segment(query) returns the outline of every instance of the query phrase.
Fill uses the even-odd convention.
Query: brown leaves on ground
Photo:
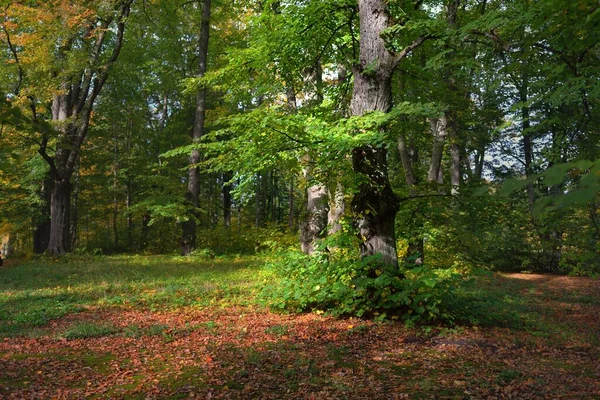
[[[168,313],[130,310],[90,310],[53,321],[42,338],[7,338],[0,342],[0,397],[9,399],[38,398],[74,399],[79,398],[196,398],[329,399],[488,398],[524,399],[543,398],[591,398],[600,396],[599,303],[582,304],[564,303],[564,293],[598,296],[599,282],[591,279],[512,274],[500,279],[531,279],[527,295],[537,301],[539,296],[550,312],[547,317],[580,327],[585,334],[566,335],[550,331],[543,335],[506,329],[473,327],[448,329],[407,329],[401,324],[381,324],[353,319],[338,320],[313,314],[289,316],[247,309],[186,309]],[[102,337],[68,340],[60,338],[61,332],[82,321],[113,325],[119,333]]]

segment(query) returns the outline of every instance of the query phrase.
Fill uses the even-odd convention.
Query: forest
[[[531,398],[600,396],[600,319],[600,2],[589,0],[0,0],[0,261],[0,397],[83,398]]]

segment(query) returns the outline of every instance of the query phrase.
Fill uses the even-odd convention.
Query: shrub
[[[313,256],[308,256],[294,251],[285,251],[268,261],[267,268],[277,278],[265,287],[262,292],[262,297],[271,308],[275,310],[297,312],[309,311],[328,312],[337,316],[352,316],[381,319],[388,318],[400,318],[408,322],[429,321],[442,319],[449,320],[453,318],[444,310],[444,297],[451,294],[452,282],[459,277],[451,270],[433,270],[423,266],[416,268],[383,268],[376,257],[361,259],[324,252]]]

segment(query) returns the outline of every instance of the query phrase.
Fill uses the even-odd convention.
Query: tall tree
[[[190,214],[188,218],[182,225],[183,230],[181,240],[181,254],[188,255],[192,252],[196,245],[196,232],[197,228],[196,219],[198,214],[200,186],[199,177],[199,169],[198,165],[202,159],[199,150],[194,149],[190,157],[190,166],[188,174],[188,186],[186,196],[190,209]],[[203,0],[198,48],[198,73],[197,77],[201,79],[206,73],[207,69],[209,38],[211,10],[211,0]],[[205,125],[207,105],[207,87],[201,87],[196,96],[196,103],[192,139],[196,144],[205,134]]]
[[[50,119],[53,123],[54,131],[41,130],[37,151],[48,164],[52,183],[50,198],[50,236],[47,250],[55,255],[71,251],[70,229],[72,178],[78,164],[82,147],[88,133],[94,104],[108,78],[110,67],[116,62],[122,47],[126,22],[133,0],[119,0],[106,4],[74,5],[60,6],[54,1],[30,7],[17,3],[8,8],[9,18],[17,22],[13,32],[5,28],[6,37],[14,36],[21,46],[17,47],[7,40],[15,62],[20,65],[21,77],[28,87],[24,88],[34,124],[43,119],[44,96],[51,96]],[[49,52],[52,57],[40,59],[40,52]],[[41,82],[34,79],[43,78]]]

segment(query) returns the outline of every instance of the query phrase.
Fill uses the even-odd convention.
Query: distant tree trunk
[[[434,139],[432,149],[431,161],[427,179],[430,182],[437,182],[440,175],[443,154],[447,133],[447,127],[448,123],[446,115],[439,117],[430,119],[431,130]]]
[[[352,150],[352,161],[354,171],[366,177],[368,181],[360,185],[352,201],[352,208],[358,219],[361,240],[360,251],[362,257],[378,254],[382,256],[382,264],[398,267],[398,262],[396,250],[395,219],[398,208],[398,201],[390,185],[387,168],[387,151],[384,146],[365,145]],[[373,111],[388,112],[391,108],[391,84],[395,58],[389,53],[381,33],[390,26],[390,18],[386,0],[359,0],[360,33],[360,49],[359,64],[353,67],[354,85],[350,108],[352,116],[361,116]]]
[[[186,199],[190,208],[190,215],[188,220],[182,224],[183,230],[181,240],[181,255],[190,255],[196,244],[196,225],[197,211],[199,204],[199,169],[197,165],[200,161],[200,155],[198,150],[193,150],[189,161],[191,165],[188,175],[188,187]],[[203,0],[202,7],[202,17],[200,29],[200,36],[198,44],[198,77],[203,77],[207,71],[208,51],[211,10],[211,0]],[[197,93],[196,100],[195,120],[192,135],[193,142],[199,142],[201,138],[205,135],[205,125],[207,93],[207,89],[203,88]]]
[[[475,160],[475,165],[474,176],[477,181],[480,181],[482,178],[484,164],[485,156],[485,145],[481,145],[477,152],[477,154]]]
[[[255,227],[258,227],[257,228],[262,226],[261,213],[262,215],[261,198],[262,198],[261,193],[261,173],[257,173],[256,175],[255,192]]]
[[[313,182],[311,159],[309,153],[304,157],[306,165],[304,169],[304,179],[308,186],[306,190],[306,207],[300,223],[300,238],[301,250],[306,254],[314,254],[317,240],[325,236],[328,222],[328,193],[326,185],[321,182]],[[311,77],[315,84],[316,89],[315,94],[315,101],[317,105],[323,103],[322,80],[322,69],[319,61],[316,67],[312,72]]]
[[[402,134],[398,137],[397,146],[403,168],[405,175],[405,180],[409,189],[409,196],[414,198],[418,195],[417,188],[418,181],[413,166],[413,164],[418,161],[417,156],[416,149],[409,150],[404,135]],[[417,264],[423,263],[424,259],[424,242],[423,238],[420,234],[418,237],[410,237],[408,241],[408,245],[405,262],[411,262]],[[435,173],[439,176],[439,170]],[[430,167],[430,174],[433,174]]]
[[[40,208],[40,216],[34,216],[32,223],[34,228],[33,239],[33,251],[37,254],[43,253],[47,250],[50,236],[50,201],[52,182],[51,177],[47,174],[41,185],[41,189],[39,195],[40,201],[42,205]]]
[[[119,166],[118,141],[118,137],[113,137],[114,143],[113,152],[114,157],[113,172],[113,219],[112,223],[113,227],[114,244],[115,248],[119,248],[118,225],[118,215],[119,211],[118,196],[118,178]]]
[[[73,197],[71,207],[71,222],[70,231],[71,245],[71,249],[76,249],[78,245],[78,207],[78,203],[80,187],[80,176],[79,165],[75,169],[73,188]]]
[[[131,185],[131,181],[130,183],[128,179],[127,185],[126,192],[127,224],[128,244],[129,251],[134,248],[134,223],[133,216],[131,212],[131,208],[133,203],[133,197]]]
[[[290,180],[289,188],[288,203],[288,231],[292,232],[294,229],[294,219],[295,217],[294,212],[295,208],[294,189],[294,181],[293,176]]]
[[[323,237],[327,226],[327,188],[323,185],[311,185],[307,191],[306,214],[301,223],[300,234],[301,250],[306,254],[313,254],[315,251],[315,243],[318,238]]]
[[[329,204],[329,210],[327,218],[328,231],[328,235],[332,235],[342,230],[341,220],[345,213],[345,193],[344,186],[339,179],[334,190],[328,192]]]
[[[151,219],[151,215],[147,212],[142,215],[142,220],[140,238],[140,248],[141,250],[145,250],[147,248],[148,244],[149,228],[149,224]]]
[[[231,186],[230,182],[234,175],[230,172],[225,172],[222,177],[223,183],[222,189],[223,199],[223,213],[224,225],[228,230],[231,226],[231,217],[232,205]]]
[[[523,147],[525,162],[525,169],[526,177],[529,178],[533,175],[533,149],[531,137],[529,107],[527,106],[528,96],[528,79],[525,73],[524,73],[522,85],[519,89],[520,95],[520,101],[522,105],[521,110],[523,142]],[[530,212],[533,217],[533,210],[535,202],[535,198],[533,182],[529,182],[527,185],[527,198]]]

